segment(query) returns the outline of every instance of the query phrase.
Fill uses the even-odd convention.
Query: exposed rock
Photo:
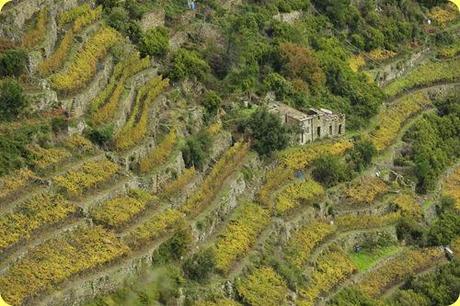
[[[161,26],[164,26],[165,20],[165,13],[164,9],[160,8],[159,8],[154,11],[146,14],[145,14],[140,22],[141,28],[144,31],[146,31],[153,28]]]

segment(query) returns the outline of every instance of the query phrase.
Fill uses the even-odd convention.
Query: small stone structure
[[[296,126],[300,128],[297,140],[300,145],[303,145],[310,142],[328,137],[336,137],[345,134],[345,115],[334,113],[328,109],[320,108],[321,109],[310,108],[307,113],[304,113],[284,104],[277,102],[271,102],[268,109],[272,113],[279,115],[283,123],[292,126]]]

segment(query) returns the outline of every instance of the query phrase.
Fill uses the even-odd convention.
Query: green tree
[[[346,165],[340,158],[340,157],[329,154],[322,156],[313,162],[313,169],[312,174],[315,180],[327,187],[331,187],[335,185],[348,179],[350,175],[349,176],[349,171]]]
[[[371,164],[373,157],[377,154],[377,150],[374,145],[370,140],[360,140],[355,143],[353,148],[349,151],[347,155],[347,159],[350,164],[350,166],[353,170],[357,172],[361,172],[365,169]]]
[[[215,269],[215,259],[213,251],[210,249],[206,249],[208,250],[201,251],[193,255],[184,262],[183,267],[185,274],[188,278],[201,283],[205,283],[208,279],[210,275]]]
[[[29,104],[29,100],[24,96],[23,92],[23,88],[19,85],[17,81],[8,78],[0,82],[0,118],[4,120],[11,120],[15,119],[25,111]]]
[[[171,78],[175,80],[179,80],[183,79],[187,77],[195,77],[199,80],[203,80],[210,69],[209,65],[205,62],[197,52],[181,48],[177,52],[174,56],[173,61],[173,65],[170,72]]]
[[[247,133],[252,137],[252,146],[255,151],[261,155],[266,156],[270,155],[272,152],[283,149],[288,145],[289,139],[289,129],[284,126],[283,125],[279,117],[271,113],[269,113],[267,109],[263,108],[253,113],[246,123],[245,126]]]
[[[203,131],[187,139],[185,144],[182,149],[182,152],[186,167],[191,168],[189,167],[194,167],[197,169],[202,169],[205,161],[208,158],[212,140],[209,135],[206,131]]]
[[[20,76],[24,71],[26,67],[27,59],[27,55],[25,51],[21,49],[11,49],[6,51],[2,54],[0,54],[0,77],[7,77]]]

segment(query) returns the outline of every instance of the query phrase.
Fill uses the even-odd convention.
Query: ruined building
[[[299,126],[298,143],[302,145],[313,141],[317,139],[322,139],[328,137],[336,137],[345,134],[345,114],[338,114],[326,109],[321,108],[321,109],[310,108],[306,114],[286,105],[278,102],[271,102],[269,105],[269,112],[279,115],[283,123],[292,126]]]

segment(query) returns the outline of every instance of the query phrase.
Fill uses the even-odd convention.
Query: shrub
[[[201,131],[201,132],[188,138],[185,143],[181,150],[184,160],[186,167],[190,168],[193,167],[197,169],[202,169],[207,158],[208,158],[210,149],[212,142],[210,135],[207,131]]]
[[[168,33],[166,28],[162,27],[158,27],[149,30],[143,34],[140,43],[140,50],[143,55],[160,56],[165,56],[169,48],[169,38]]]
[[[173,65],[171,69],[170,74],[172,79],[177,80],[183,79],[187,77],[193,77],[199,80],[203,80],[206,75],[210,69],[209,65],[206,63],[196,51],[192,51],[181,48],[176,53],[173,58]]]
[[[25,111],[29,104],[29,100],[24,96],[22,87],[13,79],[7,79],[0,81],[0,119],[5,120],[11,120],[15,119]]]
[[[365,170],[371,164],[373,157],[377,154],[377,150],[375,146],[372,141],[365,139],[367,140],[360,140],[355,144],[351,150],[347,152],[347,161],[350,165],[353,170],[357,172],[361,172]]]
[[[101,127],[93,128],[89,129],[88,134],[88,138],[94,143],[102,146],[107,144],[111,142],[112,141],[113,133],[113,126],[111,125],[107,125]]]
[[[17,77],[21,75],[24,71],[26,67],[27,61],[27,55],[25,51],[21,49],[11,49],[6,51],[0,55],[0,77]]]
[[[331,187],[339,183],[344,181],[350,177],[349,170],[343,161],[338,157],[330,154],[322,156],[313,162],[313,169],[312,174],[315,179],[322,184],[327,187]]]
[[[217,93],[213,91],[209,91],[206,96],[202,103],[205,109],[204,120],[205,122],[209,122],[217,115],[219,110],[222,103],[222,99],[220,97]]]
[[[207,282],[208,278],[215,268],[215,261],[214,254],[212,250],[208,249],[195,254],[194,254],[184,262],[183,267],[185,274],[189,279],[203,283]]]

